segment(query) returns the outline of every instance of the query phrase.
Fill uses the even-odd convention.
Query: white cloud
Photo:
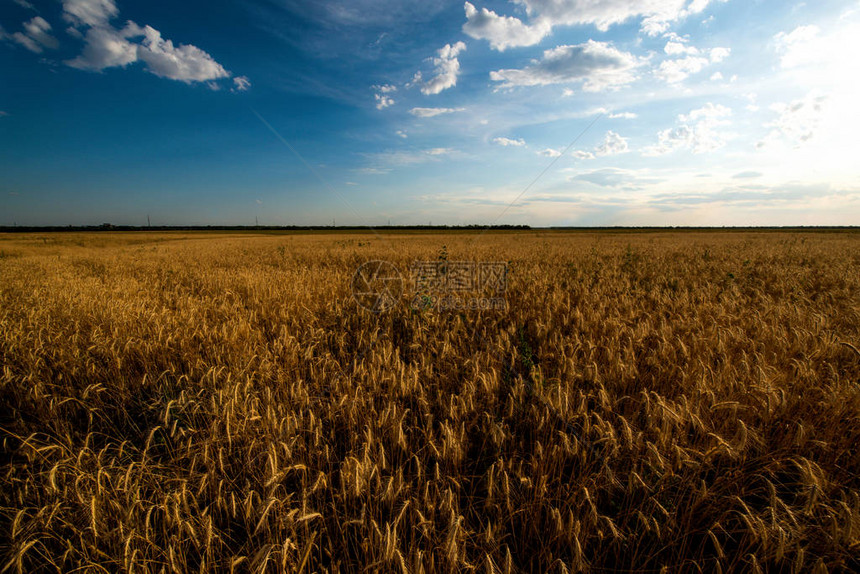
[[[511,146],[518,147],[522,147],[526,145],[525,141],[522,139],[511,139],[504,137],[497,137],[492,140],[492,142],[505,147]]]
[[[454,150],[450,148],[434,148],[426,150],[425,149],[425,153],[432,156],[447,155],[454,153]]]
[[[860,50],[860,20],[855,16],[847,20],[830,21],[826,27],[805,26],[795,27],[775,36],[774,46],[781,69],[780,74],[786,94],[775,105],[759,104],[765,112],[772,114],[772,121],[764,126],[769,130],[758,144],[759,148],[767,147],[769,152],[762,155],[762,160],[789,164],[787,168],[796,170],[799,178],[806,177],[810,169],[820,173],[830,173],[831,181],[837,181],[840,177],[844,185],[857,180],[856,143],[857,134],[860,130],[860,116],[857,112],[857,103],[860,92],[860,60],[854,57]],[[808,96],[798,98],[798,90]]]
[[[629,148],[627,139],[612,131],[608,131],[602,143],[595,148],[594,154],[597,156],[609,156],[627,152]]]
[[[74,59],[66,62],[70,67],[91,71],[99,71],[112,67],[123,67],[138,60],[138,46],[128,40],[129,37],[140,34],[140,28],[130,23],[122,30],[117,30],[113,28],[91,28],[86,31],[84,49],[80,55]]]
[[[696,56],[688,56],[684,58],[663,61],[655,73],[657,77],[671,84],[676,84],[681,82],[691,75],[700,72],[711,63],[707,58]]]
[[[540,21],[530,27],[517,18],[497,15],[496,13],[485,8],[477,9],[469,1],[465,5],[466,22],[463,26],[463,32],[475,39],[484,39],[489,41],[492,48],[502,52],[510,47],[531,46],[537,44],[550,33],[551,27],[547,21]]]
[[[715,73],[711,75],[710,80],[713,81],[720,81],[724,79],[723,73],[719,72],[715,72]]]
[[[408,139],[408,135],[406,131],[402,130],[397,130],[396,133],[398,136],[404,139]]]
[[[752,112],[757,112],[760,108],[758,104],[757,105],[758,94],[753,92],[754,93],[748,93],[743,96],[749,103],[745,107],[746,110]]]
[[[184,44],[175,45],[171,40],[163,38],[160,32],[150,26],[139,26],[130,20],[123,29],[114,28],[109,22],[120,14],[113,0],[63,0],[64,18],[75,26],[86,29],[84,49],[79,56],[66,62],[69,66],[84,70],[99,71],[112,67],[122,67],[138,61],[143,62],[148,71],[159,77],[185,82],[206,82],[214,89],[218,89],[218,85],[210,82],[223,78],[227,78],[231,75],[206,52],[195,46]],[[244,91],[251,84],[245,76],[234,79],[235,90]]]
[[[699,51],[697,48],[684,44],[683,39],[673,40],[668,41],[664,48],[664,52],[668,55],[676,56],[683,55],[698,55]]]
[[[673,33],[667,34],[669,40],[663,49],[666,54],[676,58],[664,60],[655,72],[655,76],[671,84],[676,84],[681,82],[691,75],[699,73],[711,64],[722,62],[730,55],[730,48],[716,47],[705,53],[693,46],[687,44],[688,40]]]
[[[472,38],[488,40],[493,48],[502,51],[510,47],[535,45],[551,33],[554,27],[570,25],[593,25],[603,32],[613,26],[640,17],[642,31],[653,36],[666,32],[672,24],[694,14],[702,12],[713,0],[511,0],[525,7],[529,19],[528,23],[516,17],[500,15],[485,8],[478,9],[470,2],[465,2],[466,21],[462,30]]]
[[[389,95],[397,90],[396,86],[389,84],[384,85],[376,85],[372,88],[378,92],[374,96],[376,103],[376,107],[379,111],[395,104],[395,100]]]
[[[251,87],[251,83],[249,79],[245,76],[238,76],[233,79],[234,86],[233,91],[247,91]]]
[[[636,113],[628,112],[620,112],[618,113],[612,113],[607,116],[611,119],[635,119],[639,117]]]
[[[540,155],[551,158],[556,158],[561,156],[562,152],[555,149],[550,148],[546,148],[546,149],[536,152],[539,156]]]
[[[103,26],[107,26],[109,21],[119,15],[118,8],[113,0],[63,0],[64,18],[69,22],[77,26],[90,26],[94,27]]]
[[[657,156],[672,152],[677,149],[686,147],[691,148],[698,148],[696,133],[694,129],[686,125],[682,125],[677,127],[661,131],[658,135],[658,145],[645,150],[644,155],[649,156]]]
[[[160,32],[149,26],[142,28],[131,22],[123,29],[94,27],[86,30],[84,51],[76,58],[67,62],[71,66],[82,70],[99,71],[112,67],[123,66],[139,61],[145,62],[147,70],[157,76],[185,82],[204,82],[229,77],[229,73],[206,52],[192,45],[184,45],[175,46],[171,40],[162,38]],[[245,84],[246,78],[236,83],[237,87]],[[140,44],[130,40],[141,37]]]
[[[810,64],[822,60],[823,53],[829,47],[820,38],[820,28],[813,25],[799,26],[789,33],[781,32],[774,37],[778,50],[781,54],[781,67],[786,68],[792,68]]]
[[[665,32],[672,23],[693,14],[702,12],[709,4],[711,0],[600,0],[514,0],[525,6],[530,16],[548,21],[553,25],[575,25],[590,24],[605,32],[613,25],[623,23],[635,18],[643,18],[642,28],[649,36]]]
[[[663,155],[681,149],[688,149],[695,154],[707,153],[722,148],[726,143],[729,136],[718,128],[727,124],[726,118],[732,115],[731,109],[724,106],[708,103],[703,107],[678,116],[679,125],[662,131],[658,133],[658,143],[643,150],[643,155],[650,157]]]
[[[680,115],[679,120],[684,123],[691,123],[699,120],[716,121],[720,118],[728,117],[732,115],[731,109],[725,106],[718,104],[716,105],[710,102],[701,108],[693,110],[689,113]]]
[[[395,104],[395,100],[389,96],[383,94],[377,93],[375,95],[376,107],[379,111]]]
[[[604,139],[599,145],[594,148],[593,152],[589,151],[579,150],[574,151],[571,155],[576,158],[582,160],[591,160],[597,157],[610,156],[627,152],[629,149],[628,140],[616,133],[610,130],[605,134]]]
[[[773,122],[766,124],[771,130],[767,137],[758,144],[759,149],[777,141],[784,141],[795,146],[799,146],[815,138],[816,130],[821,122],[823,110],[828,98],[818,93],[811,93],[804,98],[794,101],[789,104],[783,103],[778,103],[771,106],[771,110],[779,115]]]
[[[460,112],[465,111],[465,108],[437,108],[415,107],[410,110],[410,114],[417,117],[426,118],[434,117],[439,115]]]
[[[138,47],[138,58],[146,63],[148,70],[157,76],[189,83],[208,81],[227,77],[231,75],[207,53],[195,46],[182,44],[176,47],[171,40],[163,39],[158,31],[149,26],[144,26],[144,39]]]
[[[731,52],[730,48],[722,47],[717,47],[710,50],[710,59],[712,63],[719,63],[725,60],[730,56]]]
[[[420,71],[415,74],[411,85],[420,85],[421,92],[426,95],[434,95],[452,87],[456,86],[457,80],[460,70],[458,55],[467,49],[465,43],[458,41],[455,45],[447,44],[437,52],[437,56],[430,59],[434,67],[434,75],[430,80],[424,81]]]
[[[506,69],[490,72],[491,81],[502,82],[502,87],[547,85],[560,83],[583,82],[583,90],[593,92],[619,87],[635,81],[634,69],[641,64],[633,54],[621,51],[610,44],[590,40],[584,44],[561,46],[545,51],[542,58],[521,69]]]

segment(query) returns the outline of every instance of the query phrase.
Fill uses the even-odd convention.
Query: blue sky
[[[519,223],[546,225],[860,225],[860,166],[856,137],[860,123],[860,1],[789,2],[770,0],[519,0],[504,1],[280,0],[163,3],[114,0],[0,0],[0,225],[87,224],[169,224],[329,224]]]

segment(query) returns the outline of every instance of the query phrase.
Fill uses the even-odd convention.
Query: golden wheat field
[[[860,236],[855,232],[493,232],[483,233],[173,233],[11,234],[0,237],[0,432],[2,436],[0,568],[4,572],[761,572],[835,572],[860,570]],[[351,295],[351,282],[360,263],[384,259],[404,271],[415,261],[490,261],[507,263],[506,309],[454,311],[410,306],[406,297],[386,313],[366,312]]]

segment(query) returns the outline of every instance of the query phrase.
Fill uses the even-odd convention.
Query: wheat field
[[[177,233],[7,234],[0,237],[0,432],[2,436],[0,568],[4,572],[656,572],[836,572],[860,570],[860,234],[853,232],[492,232],[484,233]],[[369,260],[385,260],[405,271],[413,261],[506,261],[506,309],[453,311],[410,306],[406,299],[386,313],[367,313],[350,294],[355,268]]]

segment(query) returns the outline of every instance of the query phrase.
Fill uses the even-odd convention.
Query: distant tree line
[[[144,226],[114,225],[107,222],[100,225],[74,226],[0,226],[0,232],[55,232],[128,231],[251,231],[259,230],[264,231],[328,231],[335,230],[358,231],[374,229],[379,230],[527,230],[532,228],[527,225],[407,225],[355,226],[326,226],[318,225],[298,226],[294,225],[286,226],[280,226],[210,225],[203,226],[189,225],[161,226]]]

